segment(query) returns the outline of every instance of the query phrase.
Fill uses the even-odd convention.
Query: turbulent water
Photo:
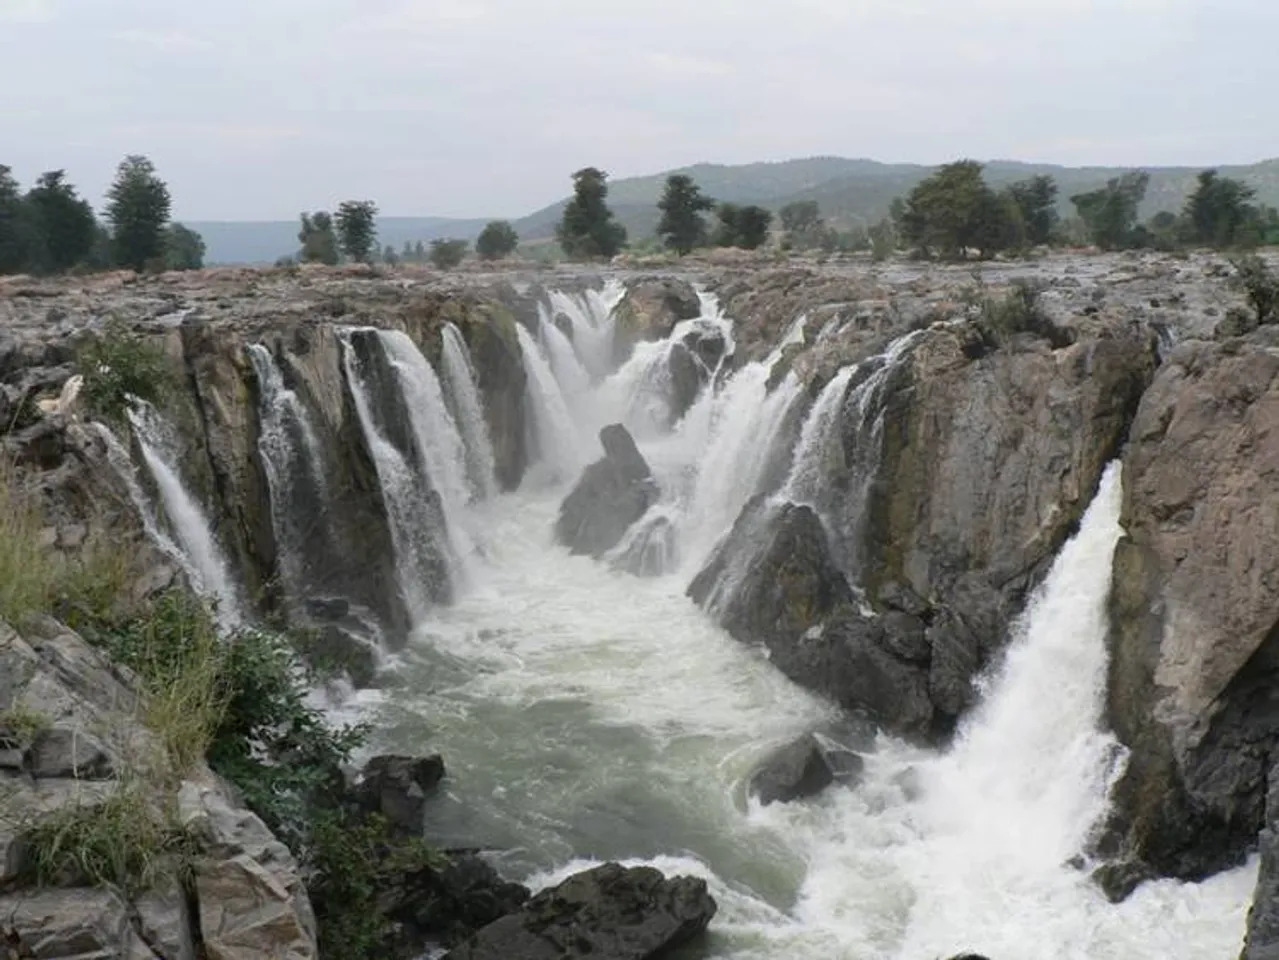
[[[1111,906],[1070,862],[1105,809],[1106,789],[1123,759],[1113,739],[1099,731],[1105,676],[1105,597],[1119,524],[1120,472],[1112,465],[1083,522],[1030,604],[997,671],[984,680],[983,700],[948,753],[934,753],[881,737],[860,787],[829,790],[815,801],[761,808],[746,799],[745,779],[769,750],[830,717],[829,708],[788,682],[760,656],[729,638],[683,595],[687,582],[748,500],[763,487],[801,389],[791,377],[767,391],[770,359],[719,378],[676,425],[639,437],[664,496],[632,532],[631,547],[660,544],[644,579],[554,546],[550,532],[561,499],[597,445],[592,430],[643,405],[661,345],[641,349],[624,369],[608,376],[600,331],[609,331],[607,298],[562,298],[547,311],[569,315],[573,338],[534,337],[521,327],[539,472],[516,493],[459,506],[484,552],[454,604],[433,608],[399,663],[396,684],[357,703],[376,719],[386,749],[442,751],[449,765],[448,796],[431,805],[432,835],[450,844],[498,848],[506,871],[540,885],[601,859],[642,862],[707,878],[720,907],[705,954],[726,960],[935,960],[969,950],[1000,960],[1223,960],[1237,956],[1255,872],[1246,867],[1200,885],[1148,884],[1122,906]],[[790,476],[778,478],[779,497],[816,498],[821,463],[840,404],[858,403],[868,430],[877,429],[870,399],[889,355],[869,372],[847,373],[809,410]],[[575,352],[589,384],[554,355],[566,345]]]

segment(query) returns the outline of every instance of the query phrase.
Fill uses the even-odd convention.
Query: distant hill
[[[893,198],[905,194],[937,167],[912,164],[886,164],[867,159],[819,157],[738,165],[698,164],[649,176],[619,179],[610,184],[609,203],[634,240],[654,235],[658,219],[656,204],[668,175],[679,172],[691,176],[709,196],[724,202],[757,203],[775,211],[796,200],[817,200],[826,218],[841,228],[874,223],[886,215]],[[297,250],[297,221],[278,222],[193,222],[186,224],[204,235],[209,263],[266,263]],[[1070,196],[1102,186],[1107,180],[1136,168],[1104,167],[1072,167],[998,160],[986,164],[987,181],[996,186],[1044,173],[1058,181],[1062,212],[1071,212]],[[379,219],[379,242],[399,248],[405,243],[451,236],[474,240],[488,218],[388,217]],[[1162,210],[1179,211],[1194,186],[1200,167],[1145,167],[1152,177],[1142,212],[1146,217]],[[1222,174],[1244,180],[1257,188],[1259,201],[1279,208],[1279,158],[1252,165],[1220,167]],[[510,218],[523,240],[552,238],[566,199],[520,218]]]

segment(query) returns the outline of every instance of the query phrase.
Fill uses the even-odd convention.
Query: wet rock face
[[[630,526],[641,518],[657,499],[659,492],[648,465],[625,427],[615,424],[604,428],[599,435],[606,454],[603,459],[587,467],[577,485],[562,504],[555,528],[557,539],[574,553],[600,557],[619,544]]]
[[[670,334],[678,322],[698,317],[701,311],[700,300],[689,282],[670,278],[641,279],[629,285],[625,295],[615,308],[614,363],[618,367],[627,362],[637,342],[663,340]]]
[[[577,957],[598,960],[659,960],[703,934],[718,909],[703,880],[688,877],[666,878],[658,871],[647,867],[626,868],[612,863],[578,874],[529,900],[522,909],[488,926],[448,954],[446,960],[570,960]]]
[[[1279,710],[1272,695],[1279,681],[1279,436],[1279,353],[1264,329],[1243,339],[1217,344],[1192,340],[1176,348],[1143,399],[1124,459],[1124,537],[1117,546],[1110,601],[1111,622],[1108,720],[1131,754],[1126,773],[1115,790],[1115,812],[1102,851],[1113,860],[1111,895],[1123,896],[1146,875],[1198,879],[1240,861],[1266,819],[1266,780],[1279,747]]]

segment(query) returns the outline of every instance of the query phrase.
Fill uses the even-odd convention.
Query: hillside
[[[610,203],[634,240],[653,235],[658,218],[655,206],[667,176],[679,172],[692,176],[707,194],[723,202],[758,203],[775,211],[795,200],[816,200],[829,220],[841,227],[871,224],[886,215],[893,198],[905,194],[936,167],[913,164],[887,164],[865,159],[821,157],[787,161],[738,165],[698,164],[649,176],[619,179],[611,184]],[[188,223],[205,237],[209,263],[268,263],[296,249],[297,222],[204,222]],[[1060,187],[1060,204],[1064,213],[1072,211],[1069,196],[1095,188],[1133,168],[1109,167],[1076,167],[997,160],[987,164],[987,179],[995,186],[1043,173],[1055,177]],[[404,243],[450,236],[473,240],[486,222],[485,218],[387,217],[379,221],[379,241],[399,249]],[[1145,217],[1162,210],[1179,210],[1193,187],[1200,167],[1147,167],[1152,179],[1142,211]],[[1260,202],[1279,207],[1279,158],[1251,165],[1220,167],[1222,174],[1238,178],[1255,186]],[[523,240],[551,238],[566,201],[562,200],[512,221]]]

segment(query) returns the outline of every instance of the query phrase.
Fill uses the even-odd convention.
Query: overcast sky
[[[522,215],[567,193],[570,171],[591,163],[621,177],[703,160],[728,163],[827,154],[934,163],[963,155],[1104,164],[1241,164],[1279,154],[1279,0],[216,0],[0,0],[0,157],[26,184],[41,170],[64,166],[95,205],[124,153],[147,153],[171,185],[178,218],[273,220],[359,196],[375,199],[387,215]]]

